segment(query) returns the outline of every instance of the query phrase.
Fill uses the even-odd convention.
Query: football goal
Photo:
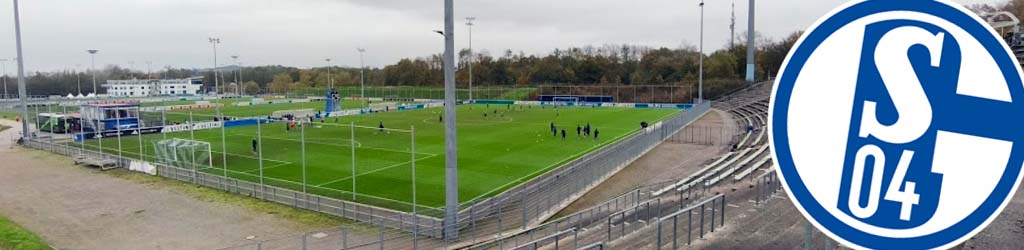
[[[156,154],[156,162],[175,167],[186,169],[204,169],[212,167],[212,153],[210,143],[201,141],[197,141],[175,138],[154,142],[154,147]]]

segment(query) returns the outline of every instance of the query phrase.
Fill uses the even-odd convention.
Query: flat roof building
[[[120,80],[109,80],[102,86],[106,88],[108,95],[116,97],[136,97],[161,96],[200,95],[202,89],[203,81],[203,77],[191,77],[193,78],[175,79],[142,79]]]

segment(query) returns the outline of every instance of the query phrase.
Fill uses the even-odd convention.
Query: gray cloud
[[[231,63],[228,55],[240,55],[244,65],[278,64],[304,67],[323,66],[325,57],[333,58],[337,64],[355,66],[359,64],[357,47],[367,47],[366,61],[371,65],[390,64],[404,57],[419,57],[442,52],[442,39],[430,31],[442,28],[442,0],[295,0],[289,1],[247,0],[22,0],[21,4],[26,66],[29,71],[87,67],[90,61],[85,49],[101,49],[97,61],[98,65],[117,64],[145,70],[147,61],[153,61],[153,67],[212,67],[212,49],[206,38],[212,36],[223,38],[219,48],[221,64]],[[543,53],[563,47],[625,43],[661,47],[675,47],[698,44],[699,9],[696,1],[662,0],[617,1],[607,0],[548,1],[542,0],[487,0],[457,1],[457,48],[468,45],[463,17],[478,16],[474,32],[474,48],[499,54],[506,49],[531,53]],[[758,19],[757,30],[768,37],[777,38],[805,28],[844,0],[762,0],[757,4]],[[724,47],[729,41],[730,0],[707,0],[705,10],[705,46],[708,51]],[[0,6],[0,57],[14,57],[13,15],[10,0]],[[737,33],[746,30],[747,1],[736,1]],[[964,4],[994,2],[994,0],[965,0]]]

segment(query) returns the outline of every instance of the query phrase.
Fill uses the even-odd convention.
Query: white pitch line
[[[389,152],[409,154],[413,152],[390,149],[371,147],[356,146],[359,148],[377,150]],[[330,143],[319,142],[313,141],[306,141],[306,143],[325,145],[341,147],[350,147],[350,145],[346,145]],[[276,137],[270,136],[264,136],[261,138],[267,138],[276,140],[280,140],[297,142],[301,142],[301,140],[297,140],[293,139]],[[414,154],[421,155],[434,156],[438,156],[437,154],[423,153],[418,152]],[[253,136],[246,134],[236,133],[230,135],[241,136]]]
[[[267,170],[276,168],[284,166],[290,165],[293,163],[283,163],[281,164],[273,165],[269,167],[263,167],[262,170]],[[248,173],[258,172],[262,169],[258,168],[257,169],[245,171],[243,172]]]
[[[377,169],[360,174],[356,175],[356,177],[367,175],[383,171],[385,170],[412,163],[412,161],[405,161],[407,162],[400,163],[385,167]],[[339,182],[353,178],[350,176],[331,181],[317,185],[315,187],[321,187]],[[431,158],[437,156],[435,155],[433,156],[429,156],[417,159],[416,161],[419,161]]]

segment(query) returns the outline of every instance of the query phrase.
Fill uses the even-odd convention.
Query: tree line
[[[528,54],[507,50],[496,56],[487,51],[471,53],[467,50],[459,51],[456,79],[459,88],[465,88],[469,82],[469,62],[473,63],[473,86],[509,87],[514,86],[567,85],[625,86],[654,85],[682,85],[695,84],[698,78],[700,54],[695,47],[657,48],[634,45],[605,45],[557,49],[545,55]],[[334,86],[358,86],[361,81],[361,69],[349,67],[321,67],[305,69],[279,65],[240,67],[235,66],[219,68],[222,91],[233,91],[235,85],[229,84],[240,80],[245,94],[284,93],[300,89],[328,87],[333,81]],[[365,81],[368,86],[404,86],[443,87],[443,66],[441,53],[423,57],[402,59],[391,65],[364,69]],[[30,95],[58,95],[77,94],[80,86],[82,93],[92,93],[92,72],[63,70],[52,72],[31,72],[27,79]],[[746,68],[746,42],[740,41],[734,46],[717,50],[704,55],[704,76],[708,83],[735,81],[743,81]],[[108,79],[184,78],[198,76],[204,77],[204,87],[212,91],[214,84],[214,71],[206,69],[165,68],[151,74],[127,69],[113,64],[95,71],[99,93],[104,93],[102,86]],[[756,80],[770,79],[778,70],[789,50],[799,37],[799,31],[779,40],[759,37],[756,50]],[[15,79],[11,76],[7,82],[12,94],[16,93]]]

